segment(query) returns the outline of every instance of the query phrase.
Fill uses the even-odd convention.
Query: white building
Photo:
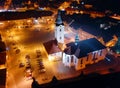
[[[67,43],[69,44],[65,45],[68,47],[63,51],[63,55],[62,59],[63,63],[65,66],[70,66],[68,67],[74,66],[76,70],[79,70],[85,68],[87,64],[91,64],[96,63],[99,61],[104,59],[107,52],[106,47],[100,43],[97,39],[93,38],[89,39],[77,42],[77,45],[76,42]]]
[[[104,59],[106,55],[107,51],[106,47],[97,40],[98,39],[92,38],[81,41],[79,39],[79,35],[77,34],[75,38],[75,42],[73,42],[66,44],[66,47],[63,51],[59,45],[60,44],[64,44],[64,27],[63,23],[61,19],[60,12],[58,12],[58,15],[56,21],[55,36],[55,40],[47,41],[49,42],[44,43],[45,48],[47,52],[49,60],[55,61],[58,60],[62,60],[62,61],[64,65],[69,67],[74,66],[76,70],[79,70],[85,68],[87,64],[91,64],[96,63],[99,61]]]
[[[52,40],[47,42],[46,43],[45,41],[44,46],[48,55],[48,59],[51,61],[54,61],[61,60],[62,56],[62,50],[59,48],[57,40]]]
[[[57,14],[56,22],[55,33],[55,37],[59,44],[60,43],[64,43],[64,25],[62,21],[60,11],[58,11],[58,16]]]

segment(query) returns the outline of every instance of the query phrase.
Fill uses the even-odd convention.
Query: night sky
[[[112,10],[114,12],[120,13],[120,0],[86,0],[87,2],[93,4],[94,6],[95,7],[99,10]]]

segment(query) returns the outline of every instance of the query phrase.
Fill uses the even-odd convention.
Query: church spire
[[[79,36],[80,35],[76,34],[75,39],[75,45],[77,45],[79,41],[80,41]]]
[[[61,13],[59,9],[58,12],[56,20],[56,25],[63,25],[62,18],[61,17]]]
[[[59,44],[60,43],[64,43],[64,25],[62,21],[61,14],[61,13],[58,9],[58,14],[56,20],[56,24],[55,33],[55,37]]]

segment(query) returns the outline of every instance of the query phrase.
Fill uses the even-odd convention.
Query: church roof
[[[59,10],[57,16],[56,21],[56,25],[60,25],[63,24],[61,16],[61,12]]]
[[[100,43],[97,39],[93,38],[85,40],[82,41],[79,41],[77,45],[76,46],[75,42],[73,42],[66,44],[67,47],[64,51],[64,53],[71,55],[74,55],[72,54],[76,55],[76,57],[80,58],[86,56],[87,56],[88,53],[99,50],[107,48],[105,46]]]
[[[57,40],[51,40],[49,41],[44,43],[44,46],[48,54],[51,54],[56,53],[61,51],[59,47],[58,46]]]

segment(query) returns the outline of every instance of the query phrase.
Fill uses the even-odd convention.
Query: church
[[[107,53],[107,48],[95,38],[91,38],[84,40],[80,41],[79,36],[77,33],[74,40],[74,42],[71,42],[66,44],[64,40],[65,40],[64,34],[65,36],[65,30],[64,23],[62,21],[61,14],[59,10],[58,13],[55,24],[56,25],[55,28],[55,40],[51,40],[47,42],[46,42],[43,44],[45,48],[47,53],[48,53],[48,59],[52,61],[54,61],[61,60],[64,65],[65,66],[70,67],[74,67],[76,71],[77,70],[83,69],[85,68],[87,64],[93,64],[98,62],[104,59]]]

